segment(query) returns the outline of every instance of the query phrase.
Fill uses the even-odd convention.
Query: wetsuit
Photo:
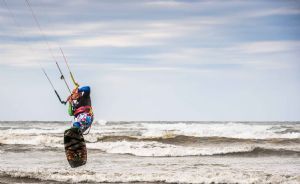
[[[91,91],[89,86],[83,86],[72,92],[78,93],[78,97],[76,99],[72,99],[72,97],[69,97],[69,113],[72,117],[73,115],[75,120],[73,123],[73,127],[79,128],[82,132],[86,131],[91,125],[93,121],[93,113],[92,111],[90,93]]]

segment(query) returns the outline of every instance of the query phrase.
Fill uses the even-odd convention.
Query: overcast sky
[[[300,120],[300,1],[294,0],[212,1],[134,0],[29,0],[54,55],[63,69],[70,85],[72,85],[58,47],[63,49],[71,66],[75,77],[81,85],[90,85],[92,89],[92,99],[96,120],[224,120],[273,121]],[[67,89],[61,81],[53,59],[41,34],[24,0],[0,0],[0,82],[1,86],[0,99],[0,120],[71,120],[67,113],[67,108],[59,103],[50,85],[39,67],[39,62],[47,71],[57,90],[64,99],[68,96]]]

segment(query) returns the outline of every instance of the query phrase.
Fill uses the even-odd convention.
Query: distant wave
[[[89,149],[100,150],[109,153],[122,154],[126,154],[138,156],[163,157],[173,157],[196,156],[203,156],[226,155],[239,155],[243,156],[268,155],[276,155],[281,156],[285,155],[294,156],[299,156],[300,150],[299,146],[295,144],[287,145],[283,144],[277,145],[268,144],[250,143],[236,143],[228,144],[224,143],[212,144],[205,144],[196,146],[194,145],[186,145],[166,144],[161,142],[153,141],[132,141],[121,140],[123,141],[107,142],[102,142],[88,143],[87,145]]]
[[[116,154],[125,154],[137,156],[152,157],[175,157],[198,156],[285,156],[300,157],[300,148],[294,144],[290,145],[290,146],[282,144],[278,145],[261,144],[247,143],[240,143],[228,144],[224,143],[199,145],[198,146],[190,145],[185,145],[185,146],[174,144],[167,144],[162,142],[152,141],[144,141],[140,140],[138,141],[131,139],[130,141],[126,140],[118,141],[114,139],[114,142],[113,142],[107,140],[102,142],[100,141],[92,143],[91,142],[87,143],[88,150],[92,150]],[[1,144],[0,154],[3,154],[5,152],[23,152],[37,150],[41,150],[62,151],[59,149],[63,149],[63,143],[54,143],[50,144],[48,140],[46,139],[44,140],[48,141],[43,144],[38,145],[28,144]]]
[[[216,154],[214,155],[229,156],[292,156],[299,157],[300,155],[300,151],[287,150],[283,149],[269,149],[258,147],[256,147],[249,151],[234,152],[221,154]]]
[[[223,153],[209,154],[202,154],[196,155],[198,154],[192,155],[182,155],[185,156],[245,156],[249,157],[266,156],[288,156],[299,157],[300,155],[300,151],[287,150],[283,149],[268,149],[257,147],[254,148],[248,151],[247,150],[243,151]],[[167,155],[165,156],[158,156],[161,157],[169,157],[173,155]],[[139,155],[130,154],[129,155],[137,156]],[[173,156],[176,157],[182,157],[180,156]],[[151,155],[154,156],[156,155]]]
[[[89,137],[101,135],[102,136],[136,136],[149,138],[156,137],[164,137],[182,135],[182,136],[205,137],[222,137],[240,139],[300,139],[300,123],[281,123],[276,122],[272,123],[259,123],[215,122],[164,122],[160,123],[156,122],[105,122],[103,123],[95,122],[92,127],[90,136],[85,136],[89,138]],[[72,123],[62,122],[0,122],[0,143],[1,141],[1,136],[7,136],[30,135],[53,134],[63,134],[64,130],[70,127]]]
[[[142,136],[147,137],[157,137],[170,134],[190,136],[199,137],[222,137],[244,139],[263,139],[282,138],[286,138],[293,139],[300,138],[300,124],[278,124],[250,123],[223,122],[219,122],[217,123],[180,123],[168,124],[146,123],[142,123],[139,125],[145,129],[142,132]]]
[[[169,134],[159,137],[128,136],[114,135],[101,136],[98,134],[93,134],[86,137],[85,138],[88,148],[103,151],[108,153],[129,154],[139,156],[175,156],[197,156],[220,155],[240,155],[244,156],[267,155],[282,155],[299,156],[300,146],[300,139],[243,139],[220,137],[199,137]],[[31,149],[54,149],[63,147],[63,134],[40,134],[42,135],[20,134],[18,135],[12,134],[0,135],[0,140],[1,150],[14,152],[19,150],[23,151],[27,151]],[[12,145],[10,146],[2,146],[4,145]]]
[[[98,123],[94,124],[90,133],[85,136],[88,149],[92,149],[109,153],[124,154],[129,154],[139,156],[152,156],[156,157],[165,156],[177,157],[184,156],[232,155],[248,155],[252,156],[259,155],[294,155],[299,156],[300,146],[300,123],[296,124],[270,123],[266,124],[215,122],[217,123],[199,123],[195,122],[187,123],[182,122],[162,123],[143,122],[133,123],[106,123],[100,124]],[[71,125],[65,122],[58,123],[54,122],[43,123],[39,122],[16,122],[12,123],[8,122],[0,122],[0,144],[7,145],[16,145],[9,148],[1,146],[0,150],[9,151],[17,151],[21,147],[17,145],[26,145],[23,150],[42,148],[49,149],[63,148],[63,132]]]
[[[199,137],[180,135],[175,135],[169,134],[171,135],[167,135],[156,137],[152,137],[130,136],[102,136],[98,137],[96,142],[104,142],[127,141],[137,141],[141,142],[146,141],[154,141],[168,144],[185,145],[209,144],[233,143],[261,143],[282,144],[300,144],[300,139],[285,139],[281,138],[261,139],[240,139],[236,138],[218,137]],[[88,139],[87,140],[89,143]]]
[[[276,145],[300,144],[300,139],[270,138],[272,139],[243,139],[223,137],[198,137],[181,135],[167,134],[157,137],[130,136],[122,135],[106,135],[102,136],[101,134],[91,134],[85,137],[86,143],[107,142],[127,141],[130,142],[149,142],[153,141],[162,143],[166,144],[170,144],[186,146],[191,146],[215,144],[234,144],[238,143],[245,144],[271,144]],[[50,146],[54,144],[63,144],[63,134],[59,134],[55,133],[56,134],[12,134],[0,135],[0,144],[21,144],[42,145],[46,145]]]

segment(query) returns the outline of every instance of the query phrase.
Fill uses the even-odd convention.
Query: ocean
[[[63,131],[71,126],[71,122],[42,122],[36,121],[28,122],[12,122],[0,121],[0,183],[110,183],[162,183],[267,183],[300,183],[300,122],[178,122],[167,122],[163,121],[151,122],[142,121],[130,122],[111,122],[99,121],[94,122],[89,134],[85,136],[88,152],[88,160],[86,165],[78,168],[71,168],[66,159],[63,144]]]

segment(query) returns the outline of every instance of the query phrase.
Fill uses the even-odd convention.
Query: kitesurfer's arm
[[[72,93],[68,98],[69,106],[68,111],[70,116],[73,116],[74,111],[79,108],[83,106],[91,106],[90,91],[91,91],[89,86],[82,86],[84,87],[76,88],[74,89]]]
[[[79,91],[78,93],[78,88],[76,88],[72,91],[71,95],[67,98],[67,101],[72,102],[72,100],[75,100],[79,98],[80,96]]]
[[[72,92],[70,96],[67,98],[68,104],[68,113],[70,116],[74,116],[73,115],[76,105],[76,101],[74,100],[78,100],[79,96],[80,98],[80,93],[78,92],[78,88],[76,87]]]

